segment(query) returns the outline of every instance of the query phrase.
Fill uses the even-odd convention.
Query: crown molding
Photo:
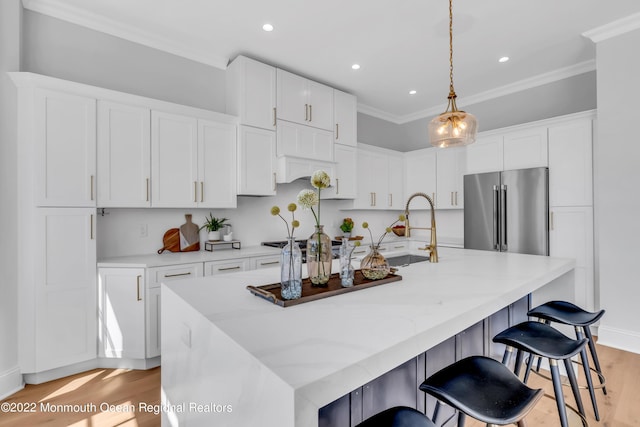
[[[141,30],[136,27],[132,26],[70,6],[62,0],[22,0],[23,8],[46,15],[117,37],[205,64],[224,70],[229,62],[229,58],[212,55],[205,50],[194,48],[188,43],[183,43]]]
[[[597,43],[629,32],[640,28],[640,12],[629,16],[582,33],[582,36],[590,39],[595,43]]]
[[[470,96],[456,99],[458,106],[471,105],[490,100],[540,86],[595,70],[597,65],[595,60],[587,61],[519,81]],[[433,107],[403,116],[397,116],[371,107],[358,104],[358,111],[362,113],[374,116],[400,125],[413,121],[435,116],[445,111],[446,107],[446,102],[441,105]]]

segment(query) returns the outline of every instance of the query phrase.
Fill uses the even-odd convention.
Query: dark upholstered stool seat
[[[571,358],[577,354],[583,352],[588,340],[584,339],[576,340],[568,337],[545,323],[528,321],[513,326],[498,334],[492,339],[495,342],[507,345],[503,362],[506,365],[513,348],[518,349],[514,371],[518,376],[523,352],[527,352],[534,356],[544,357],[549,359],[551,374],[558,411],[562,427],[567,427],[568,423],[558,364],[560,360],[564,363],[566,371],[574,396],[580,414],[584,417],[585,413],[579,391],[576,377],[571,364]],[[534,357],[529,357],[527,369],[528,374]]]
[[[485,423],[500,425],[516,423],[523,425],[522,420],[543,394],[543,390],[530,388],[521,382],[506,366],[495,360],[482,356],[472,356],[454,363],[437,372],[428,378],[420,385],[420,389],[467,415]]]
[[[436,427],[434,423],[429,420],[425,415],[418,411],[408,407],[401,406],[388,409],[369,418],[356,426],[357,427]]]
[[[593,360],[594,370],[597,373],[602,390],[605,395],[608,393],[605,386],[606,380],[601,367],[597,353],[594,339],[590,329],[590,326],[598,321],[604,314],[606,310],[600,310],[596,312],[589,312],[569,302],[563,301],[551,301],[532,309],[528,312],[528,316],[537,317],[543,320],[548,324],[554,322],[574,326],[577,339],[585,337],[588,339],[588,343],[589,351]],[[594,389],[593,382],[589,380],[588,385],[589,391],[596,420],[600,420]],[[582,351],[581,356],[582,363],[586,368],[586,375],[590,375],[589,361],[586,351]]]

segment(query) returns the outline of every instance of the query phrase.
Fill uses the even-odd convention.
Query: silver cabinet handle
[[[389,193],[389,207],[392,207],[393,205],[393,194],[391,193]]]
[[[458,191],[456,191],[455,194],[455,205],[458,206]]]
[[[92,213],[90,216],[90,240],[93,240],[94,238],[94,216]]]
[[[452,192],[450,192],[450,205],[453,206],[454,204],[454,193]]]
[[[397,245],[399,246],[395,246],[392,248],[397,249],[403,249],[406,247],[403,245]]]
[[[336,178],[336,195],[339,195],[340,194],[339,189],[339,178]]]
[[[190,272],[185,272],[185,273],[167,274],[164,275],[165,278],[176,277],[183,276],[187,276],[193,274]]]
[[[335,127],[336,131],[335,129],[336,136],[335,139],[338,140],[339,140],[339,125],[340,124],[336,123]]]
[[[199,192],[201,193],[200,196],[201,196],[200,199],[201,202],[204,202],[204,183],[202,180],[200,184],[201,191]]]
[[[276,173],[273,173],[273,191],[276,191],[276,183],[277,179],[276,177]]]
[[[90,178],[90,200],[93,201],[94,199],[94,175],[91,175]]]
[[[370,193],[370,206],[374,206],[373,195],[375,193],[371,192]]]
[[[366,250],[361,250],[357,251],[354,251],[353,254],[361,254],[366,253]]]
[[[554,213],[552,210],[550,213],[550,230],[554,230]]]
[[[236,270],[242,268],[239,266],[232,266],[234,267],[218,268],[218,272],[219,271]]]
[[[305,104],[305,121],[309,121],[309,115],[308,104]]]
[[[277,115],[277,111],[276,107],[273,107],[273,126],[276,126],[277,122],[276,121]]]
[[[376,206],[377,202],[377,194],[375,191],[373,194],[374,202],[374,206]]]
[[[272,261],[270,262],[261,262],[260,265],[263,266],[270,265],[279,264],[279,261]]]
[[[149,178],[146,178],[146,200],[148,203],[149,199],[149,189],[150,191],[149,185],[150,181]]]
[[[198,203],[197,202],[197,181],[194,181],[194,202]]]
[[[310,103],[309,108],[309,122],[313,121],[312,120],[312,106]]]
[[[140,288],[141,280],[142,276],[140,275],[139,274],[136,278],[137,282],[137,301],[141,301],[142,300],[140,292]]]

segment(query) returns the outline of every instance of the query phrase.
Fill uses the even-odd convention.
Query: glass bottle
[[[306,250],[308,275],[313,287],[328,287],[328,282],[331,274],[332,254],[330,237],[323,232],[323,225],[317,225],[314,232],[307,241],[307,252]]]
[[[370,245],[371,251],[361,260],[361,271],[365,278],[372,280],[377,280],[385,278],[390,272],[390,267],[388,262],[384,256],[379,251],[379,245]]]
[[[341,283],[342,287],[349,287],[353,286],[354,274],[354,269],[351,263],[351,257],[353,246],[349,242],[348,238],[343,237],[342,244],[340,248],[340,273]]]
[[[298,243],[292,237],[288,238],[286,246],[282,248],[280,265],[281,267],[281,292],[282,298],[288,300],[300,298],[302,291],[302,253]]]

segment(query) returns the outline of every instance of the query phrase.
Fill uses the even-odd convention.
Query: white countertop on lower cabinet
[[[139,267],[143,268],[152,267],[156,267],[201,262],[216,261],[272,255],[280,255],[281,249],[264,246],[249,246],[249,247],[238,249],[223,249],[217,248],[211,251],[173,252],[166,251],[161,254],[156,254],[158,253],[104,258],[98,259],[97,267]]]
[[[162,387],[166,403],[187,405],[185,411],[166,414],[190,425],[308,427],[318,426],[318,409],[434,346],[528,294],[550,283],[573,287],[574,260],[528,255],[442,248],[438,264],[423,262],[399,269],[404,280],[285,308],[279,307],[251,294],[244,288],[249,284],[260,285],[279,281],[279,268],[242,272],[222,276],[183,280],[162,285]],[[189,410],[189,404],[231,405],[232,411],[205,412]]]

